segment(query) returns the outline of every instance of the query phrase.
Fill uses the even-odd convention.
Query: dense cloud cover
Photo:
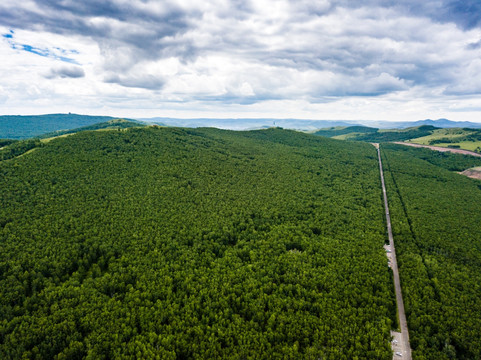
[[[8,60],[1,71],[0,98],[5,113],[15,112],[19,104],[30,104],[24,112],[35,112],[35,108],[100,112],[115,112],[126,115],[207,116],[233,116],[237,114],[257,116],[327,118],[387,118],[395,111],[393,119],[414,119],[431,116],[476,120],[481,103],[477,98],[481,90],[481,2],[473,0],[461,1],[443,0],[413,1],[370,0],[358,2],[343,0],[297,1],[273,0],[221,0],[199,1],[113,0],[107,1],[41,0],[7,1],[0,3],[0,29],[3,35],[0,50]]]

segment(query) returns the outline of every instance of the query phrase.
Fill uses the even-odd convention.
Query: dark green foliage
[[[3,147],[11,144],[17,141],[18,140],[10,139],[0,139],[0,147]]]
[[[459,142],[459,139],[457,138],[442,138],[438,139],[434,139],[429,141],[429,145],[434,145],[446,143],[450,143]]]
[[[389,149],[413,157],[424,160],[433,165],[452,171],[463,171],[469,168],[481,166],[481,158],[475,156],[458,154],[449,152],[443,152],[432,150],[425,148],[416,148],[408,146],[395,144],[383,144],[383,149]]]
[[[145,124],[138,122],[131,121],[122,119],[114,119],[108,121],[87,126],[79,128],[72,129],[66,130],[60,130],[39,136],[39,138],[47,138],[64,135],[71,134],[83,131],[105,130],[108,129],[124,129],[134,127],[141,127],[146,126]]]
[[[31,116],[9,115],[0,116],[0,138],[17,139],[25,139],[60,130],[72,129],[108,121],[114,119],[114,118],[106,116],[92,116],[72,114],[51,114],[47,115],[35,115]]]
[[[481,332],[481,189],[479,182],[448,171],[452,166],[452,157],[428,157],[425,162],[426,151],[419,149],[404,151],[393,145],[383,145],[385,174],[402,287],[414,359],[481,359],[481,344],[478,337]]]
[[[0,161],[5,160],[11,159],[15,157],[19,156],[30,150],[34,149],[34,148],[42,146],[41,140],[25,140],[23,141],[16,141],[0,149]]]
[[[316,135],[328,137],[332,137],[346,134],[355,133],[375,133],[380,129],[376,128],[369,127],[363,126],[351,126],[347,127],[335,127],[323,129],[321,129],[315,132],[314,135]]]
[[[210,129],[145,128],[122,131],[87,132],[53,140],[42,148],[14,160],[0,163],[1,205],[0,218],[0,358],[74,359],[151,358],[173,359],[392,359],[389,343],[394,294],[384,250],[385,229],[375,148],[367,144],[341,142],[278,129],[239,133]]]

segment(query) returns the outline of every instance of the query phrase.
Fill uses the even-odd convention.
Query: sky
[[[2,0],[0,4],[0,114],[36,114],[72,112],[83,114],[141,118],[153,117],[204,118],[281,118],[347,120],[412,120],[445,118],[481,122],[481,0],[423,0],[367,0],[359,1],[337,0],[109,0]]]

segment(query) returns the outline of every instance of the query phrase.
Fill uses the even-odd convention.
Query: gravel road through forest
[[[388,252],[387,252],[390,263],[390,267],[392,268],[395,288],[397,307],[401,331],[400,342],[398,339],[393,346],[394,352],[393,359],[412,359],[411,354],[411,350],[409,342],[409,336],[402,295],[395,248],[392,232],[390,215],[389,210],[386,189],[384,179],[381,156],[380,151],[379,144],[373,144],[377,149],[383,195],[389,243],[387,247]],[[399,352],[402,356],[397,355]]]

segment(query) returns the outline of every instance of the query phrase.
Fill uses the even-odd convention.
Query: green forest
[[[481,183],[448,170],[461,170],[463,166],[480,166],[481,158],[436,152],[423,149],[415,149],[393,144],[381,145],[393,229],[410,338],[414,359],[481,359],[481,346],[479,340],[481,329],[481,245],[480,237],[481,217]]]
[[[43,145],[40,140],[36,139],[28,139],[30,140],[16,141],[9,142],[5,141],[3,146],[0,150],[0,161],[12,159],[21,155],[35,148],[40,147]]]
[[[107,131],[87,131],[52,140],[32,151],[0,161],[0,359],[317,359],[392,359],[390,331],[395,321],[395,302],[391,275],[383,247],[386,237],[376,150],[371,144],[338,141],[280,129],[240,132],[216,130],[149,127]],[[478,331],[474,316],[468,326],[451,336],[448,345],[456,346],[464,331]],[[459,255],[460,266],[475,267],[479,258],[467,251]],[[453,294],[465,294],[475,306],[479,301],[468,296],[480,288],[452,288]],[[461,245],[453,240],[445,251]],[[390,165],[396,166],[395,157],[389,153]],[[447,276],[465,276],[452,271]],[[411,314],[417,311],[409,301]]]
[[[390,330],[397,327],[392,275],[382,246],[387,240],[376,150],[372,145],[360,142],[340,141],[277,128],[242,132],[203,128],[198,129],[139,127],[123,123],[92,126],[103,131],[83,131],[44,143],[36,139],[3,143],[0,155],[0,359],[392,359]],[[480,158],[385,143],[381,149],[413,359],[481,359],[481,346],[476,339],[481,331],[481,182],[454,173],[481,164]]]

